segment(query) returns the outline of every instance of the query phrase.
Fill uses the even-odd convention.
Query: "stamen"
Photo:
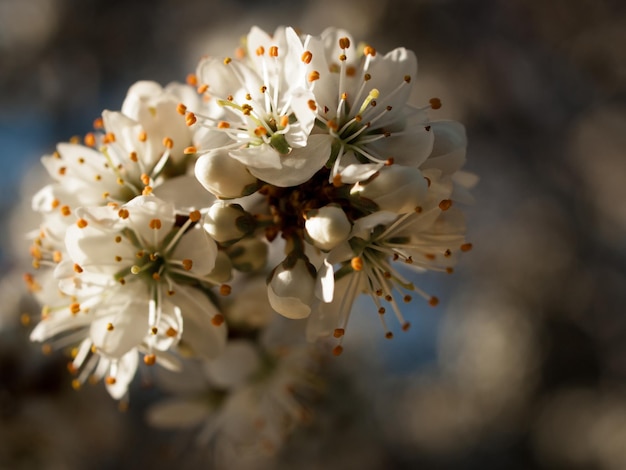
[[[431,98],[429,101],[431,108],[434,110],[440,109],[442,105],[440,99],[435,97],[436,98]]]
[[[447,211],[452,205],[452,200],[448,199],[446,199],[439,202],[439,208],[443,211]]]
[[[302,54],[301,59],[303,63],[308,64],[311,62],[312,58],[312,54],[310,51],[306,51]]]
[[[191,73],[187,75],[186,80],[187,84],[194,87],[198,85],[198,80],[196,75]]]

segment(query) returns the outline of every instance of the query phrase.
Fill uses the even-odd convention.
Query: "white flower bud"
[[[377,176],[367,182],[355,184],[351,190],[351,194],[356,194],[373,201],[379,206],[380,210],[391,211],[399,214],[412,212],[426,200],[428,185],[420,170],[416,168],[396,165],[381,168]]]
[[[315,268],[310,264],[306,258],[288,256],[273,272],[268,287],[268,298],[272,308],[285,317],[293,319],[300,319],[308,317],[311,312],[311,305],[314,299],[316,279]]]
[[[240,205],[227,203],[222,201],[216,201],[209,209],[204,218],[203,225],[204,230],[216,241],[220,243],[227,243],[237,241],[249,233],[254,227],[254,219]]]
[[[195,175],[202,186],[217,197],[224,198],[236,198],[244,196],[251,193],[256,189],[257,179],[251,175],[243,164],[228,155],[227,151],[223,150],[215,150],[199,157],[195,165]]]
[[[313,210],[307,213],[307,219],[305,223],[305,228],[307,233],[315,246],[323,250],[328,251],[347,239],[351,230],[351,224],[343,210],[339,207],[333,205],[329,205],[319,209]]]

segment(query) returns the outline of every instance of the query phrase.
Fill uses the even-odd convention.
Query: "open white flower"
[[[428,126],[426,109],[413,108],[407,104],[413,81],[417,72],[417,61],[413,52],[404,48],[398,48],[381,57],[370,45],[360,50],[347,32],[329,27],[319,37],[307,36],[303,45],[310,59],[307,63],[307,76],[312,85],[321,130],[332,142],[332,155],[333,169],[330,176],[331,180],[350,184],[366,179],[385,164],[400,162],[417,166],[427,158],[433,146],[433,137]]]
[[[361,293],[369,294],[376,306],[386,335],[390,339],[393,335],[387,328],[385,318],[388,304],[405,331],[410,327],[399,307],[398,293],[402,302],[411,302],[413,293],[421,296],[433,307],[439,303],[438,298],[428,294],[406,278],[394,265],[395,261],[419,271],[430,270],[452,273],[457,253],[471,249],[471,245],[464,241],[465,224],[460,212],[453,209],[442,211],[438,206],[427,211],[407,213],[401,216],[391,212],[378,212],[357,220],[348,243],[330,253],[329,259],[341,266],[335,274],[335,295],[331,302],[319,304],[310,317],[307,326],[307,335],[310,340],[332,335],[341,342],[334,348],[334,354],[340,354],[342,350],[341,341],[346,329],[354,300]]]
[[[271,184],[283,187],[294,186],[304,182],[325,165],[330,153],[330,142],[322,136],[309,136],[316,118],[313,96],[306,81],[306,58],[301,40],[292,28],[280,28],[271,36],[254,26],[247,38],[247,61],[228,57],[224,59],[210,57],[200,62],[197,73],[200,90],[210,100],[216,102],[224,109],[220,117],[192,114],[192,121],[209,129],[197,149],[200,154],[219,149],[228,150],[227,155],[241,163],[253,176]],[[212,181],[201,181],[205,186],[212,187]]]
[[[188,285],[209,286],[214,283],[209,276],[215,265],[217,246],[199,226],[200,215],[198,211],[191,212],[184,222],[177,222],[173,205],[160,200],[153,196],[139,196],[121,207],[78,208],[79,221],[67,230],[66,241],[68,255],[75,267],[76,275],[59,285],[68,294],[75,295],[93,280],[108,276],[109,282],[101,296],[106,299],[92,309],[94,318],[90,325],[90,336],[97,350],[108,357],[119,358],[144,342],[150,350],[146,360],[154,362],[151,349],[165,351],[176,345],[182,337],[186,347],[195,354],[213,357],[218,354],[225,342],[226,332],[222,317],[202,290]]]

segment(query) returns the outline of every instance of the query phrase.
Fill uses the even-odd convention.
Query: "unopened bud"
[[[244,237],[254,229],[254,218],[249,214],[238,204],[231,204],[221,201],[216,201],[209,209],[204,219],[203,226],[206,232],[215,240],[220,243],[232,243]]]
[[[243,164],[228,155],[226,151],[220,150],[214,150],[200,157],[195,164],[195,176],[204,188],[216,196],[222,198],[236,198],[244,196],[253,192],[256,188],[257,179],[251,175]]]
[[[347,239],[350,233],[352,227],[345,213],[340,207],[329,205],[313,211],[308,214],[305,224],[306,231],[315,246],[323,250],[328,251]]]

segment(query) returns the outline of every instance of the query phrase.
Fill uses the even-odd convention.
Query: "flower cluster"
[[[442,106],[437,97],[421,108],[408,103],[417,72],[416,55],[402,47],[382,55],[369,45],[356,44],[348,32],[329,28],[319,36],[301,35],[291,28],[279,28],[271,35],[254,26],[233,57],[205,57],[184,84],[161,85],[145,81],[132,85],[120,111],[105,111],[85,138],[58,145],[57,151],[41,160],[54,181],[35,195],[32,208],[41,215],[41,225],[32,236],[33,273],[25,279],[43,306],[41,319],[30,338],[55,346],[72,348],[71,372],[75,373],[74,387],[103,378],[112,397],[123,398],[141,361],[177,371],[189,357],[207,362],[209,382],[219,391],[220,403],[235,403],[260,390],[282,404],[288,416],[301,405],[262,384],[298,382],[298,368],[279,365],[289,354],[269,354],[259,339],[277,313],[291,319],[304,319],[308,342],[330,337],[335,355],[340,354],[354,299],[363,293],[371,297],[381,319],[385,336],[393,336],[386,325],[387,311],[392,312],[405,331],[410,327],[399,306],[417,296],[434,306],[439,300],[413,283],[405,268],[451,272],[459,253],[470,249],[458,203],[469,202],[474,177],[460,170],[465,161],[466,136],[461,123],[431,119],[431,111]],[[231,368],[245,371],[221,380],[220,373]],[[265,417],[269,410],[261,407],[254,412]]]

